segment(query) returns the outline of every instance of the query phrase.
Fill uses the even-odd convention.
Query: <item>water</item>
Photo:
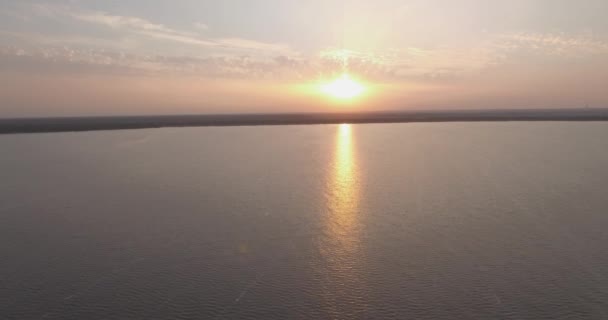
[[[85,133],[0,135],[0,319],[363,319],[382,318],[423,319],[608,319],[608,168],[608,123],[456,123],[452,124],[415,124],[162,129]]]

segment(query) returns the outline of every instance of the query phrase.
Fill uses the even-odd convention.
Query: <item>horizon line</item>
[[[177,127],[244,126],[294,125],[332,124],[351,123],[355,124],[372,123],[404,123],[427,122],[495,122],[518,121],[608,121],[608,108],[586,108],[518,109],[461,109],[447,110],[443,109],[423,110],[408,110],[341,112],[322,112],[264,113],[189,114],[145,115],[77,116],[39,117],[0,118],[0,134],[97,131]]]

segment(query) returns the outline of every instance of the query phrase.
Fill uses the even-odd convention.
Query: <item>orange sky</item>
[[[120,4],[103,1],[28,1],[2,1],[0,12],[0,117],[132,114],[340,111],[364,110],[504,108],[608,107],[608,94],[603,90],[608,80],[608,23],[600,12],[608,12],[608,2],[599,0],[582,1],[516,0],[498,3],[479,0],[378,1],[312,0],[305,3],[293,0],[266,0],[253,2],[244,0],[208,1],[183,0],[177,4],[162,0],[136,1]],[[348,100],[333,99],[319,89],[321,85],[339,78],[344,72],[367,88],[362,96]]]

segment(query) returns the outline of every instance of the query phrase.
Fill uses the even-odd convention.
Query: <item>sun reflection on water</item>
[[[329,193],[328,205],[329,213],[327,224],[328,228],[328,235],[341,243],[344,250],[351,251],[354,244],[353,232],[356,227],[357,217],[356,218],[358,203],[358,183],[355,170],[355,159],[353,147],[352,125],[348,124],[343,124],[339,126],[336,142],[332,176],[328,181]]]
[[[323,223],[323,236],[319,247],[326,264],[326,272],[324,276],[324,299],[327,304],[327,311],[334,316],[356,315],[358,309],[364,306],[360,273],[361,266],[359,200],[359,193],[360,185],[357,168],[353,134],[353,127],[349,124],[341,124],[337,130],[333,161],[328,173],[326,194],[327,200],[327,210]]]

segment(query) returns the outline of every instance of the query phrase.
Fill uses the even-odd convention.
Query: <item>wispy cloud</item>
[[[311,75],[311,68],[307,67],[305,61],[285,56],[279,56],[266,58],[246,56],[214,56],[204,57],[159,55],[146,55],[104,50],[94,49],[84,49],[68,46],[50,46],[35,48],[29,48],[14,46],[0,46],[0,65],[4,65],[4,70],[21,71],[33,71],[37,72],[46,71],[88,73],[114,73],[148,75],[174,75],[213,78],[268,79],[282,79],[286,80],[301,78],[304,74]]]
[[[515,33],[500,36],[501,43],[506,49],[515,50],[522,49],[533,50],[541,54],[547,54],[568,56],[590,54],[599,54],[608,53],[608,43],[594,38],[592,35],[588,34],[579,35],[530,33]]]
[[[106,66],[113,72],[121,69],[126,73],[194,75],[200,77],[221,78],[302,80],[329,77],[344,72],[356,74],[371,81],[386,82],[405,80],[430,81],[439,81],[478,75],[483,70],[518,60],[518,53],[531,51],[545,55],[555,55],[565,60],[584,54],[608,53],[608,44],[589,37],[562,37],[514,34],[510,35],[501,35],[477,45],[465,48],[446,47],[428,48],[413,47],[375,52],[361,52],[331,48],[320,51],[317,55],[305,57],[297,54],[292,55],[270,50],[268,55],[225,53],[200,56],[163,54],[144,54],[122,50],[95,49],[88,47],[80,47],[74,44],[83,43],[83,39],[73,39],[72,43],[64,39],[56,44],[43,37],[39,41],[47,41],[45,45],[29,47],[9,46],[0,47],[0,59],[13,59],[13,67],[49,64],[72,64],[84,69],[88,66],[97,72]],[[188,41],[193,38],[187,34],[179,34],[161,25],[150,25],[147,21],[112,19],[94,17],[93,21],[101,21],[105,24],[121,27],[125,25],[144,33],[150,32],[159,37],[171,37],[172,41]],[[255,42],[251,43],[241,39],[224,39],[217,43],[240,47],[260,46]],[[24,63],[16,63],[20,59]]]
[[[203,38],[198,33],[187,31],[173,29],[162,24],[154,23],[142,18],[129,16],[113,15],[102,12],[78,12],[71,11],[67,13],[74,18],[83,21],[125,31],[160,39],[188,44],[214,48],[218,48],[238,50],[252,50],[263,51],[273,53],[289,53],[293,52],[286,45],[269,43],[262,42],[248,39],[236,38]],[[194,25],[199,29],[206,29],[209,27],[199,22]]]
[[[109,31],[101,37],[97,32],[69,34],[37,32],[0,31],[0,37],[20,38],[10,46],[0,47],[0,59],[11,62],[11,68],[50,65],[72,65],[65,70],[80,69],[101,72],[106,68],[113,72],[122,70],[127,73],[165,74],[169,73],[207,77],[239,77],[243,79],[282,79],[287,80],[320,78],[347,71],[373,81],[397,82],[402,80],[439,81],[478,75],[483,70],[522,58],[521,53],[558,57],[562,59],[608,53],[608,43],[594,37],[590,34],[548,34],[527,32],[491,35],[465,46],[450,45],[418,46],[396,46],[366,52],[336,48],[328,48],[306,56],[291,49],[288,45],[235,37],[210,37],[205,31],[210,27],[202,22],[191,23],[189,29],[178,28],[140,17],[112,14],[107,12],[78,9],[69,6],[47,5],[37,4],[24,9],[32,15],[60,21],[68,21],[95,29]],[[178,46],[184,50],[167,50]],[[151,47],[159,50],[147,50]]]
[[[289,81],[302,80],[308,81],[320,78],[332,77],[343,72],[348,72],[372,81],[389,82],[408,79],[425,80],[437,80],[462,76],[484,67],[484,63],[489,64],[489,58],[482,54],[474,55],[463,53],[459,54],[411,48],[379,56],[372,53],[362,53],[350,52],[348,57],[342,58],[326,54],[304,58],[299,56],[279,55],[268,57],[245,55],[216,55],[204,57],[160,54],[148,55],[98,49],[83,49],[66,45],[62,46],[49,46],[38,48],[10,47],[0,47],[0,60],[13,59],[12,67],[35,66],[38,70],[45,65],[78,65],[82,70],[99,71],[104,67],[113,72],[122,69],[126,73],[157,74],[171,74],[215,78],[266,79]],[[74,68],[64,68],[69,71]]]
[[[334,64],[334,69],[346,68],[368,75],[375,75],[382,79],[402,79],[433,80],[450,79],[475,75],[484,70],[510,62],[516,62],[535,63],[528,58],[530,53],[534,54],[541,58],[549,56],[564,60],[587,57],[591,55],[603,55],[608,54],[608,43],[589,34],[573,34],[512,33],[495,35],[466,46],[446,46],[394,48],[377,52],[361,52],[332,48],[320,52],[319,59]],[[516,61],[522,58],[522,54],[527,54],[523,61]]]
[[[209,30],[209,26],[207,24],[200,22],[195,22],[193,25],[195,28],[201,31],[205,31]]]
[[[171,29],[161,24],[156,24],[142,18],[107,14],[102,12],[81,13],[75,12],[71,12],[70,15],[80,20],[103,25],[114,28],[127,28],[139,31],[149,31],[173,34],[192,35],[187,33],[181,33]]]
[[[23,5],[23,10],[31,14],[64,21],[66,19],[119,31],[122,37],[129,36],[143,38],[140,40],[145,42],[145,38],[178,43],[186,45],[203,47],[210,50],[231,51],[273,55],[282,54],[295,54],[286,44],[272,43],[234,37],[226,38],[214,38],[201,35],[201,31],[210,28],[200,21],[193,24],[193,30],[181,30],[148,20],[140,17],[111,14],[106,12],[75,9],[69,6],[65,6],[45,4],[35,4],[33,5]]]
[[[429,48],[415,47],[399,48],[377,52],[360,52],[337,49],[330,49],[322,51],[319,56],[322,61],[329,61],[334,63],[336,69],[342,68],[355,71],[369,76],[373,76],[381,80],[415,79],[420,80],[437,80],[462,76],[477,72],[482,69],[500,63],[503,57],[502,53],[482,44],[476,47],[466,48],[444,47]]]

